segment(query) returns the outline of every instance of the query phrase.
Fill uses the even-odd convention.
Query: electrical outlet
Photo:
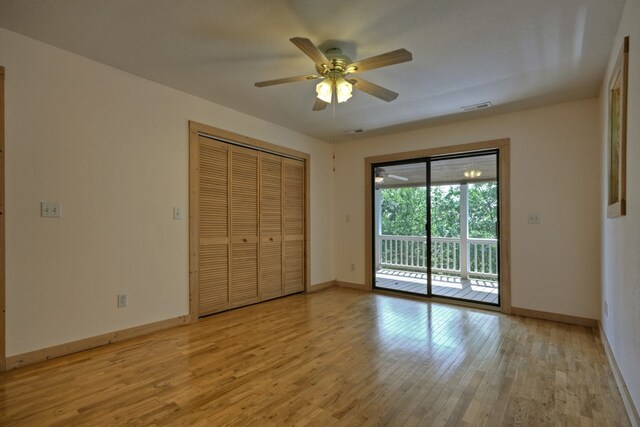
[[[353,262],[350,266],[351,271],[355,271],[355,265]]]
[[[117,297],[117,306],[118,308],[122,308],[127,306],[127,295],[125,294],[118,294]]]
[[[536,213],[532,213],[528,214],[528,224],[540,224],[540,215]]]
[[[351,222],[350,219],[350,215],[346,214],[348,215],[345,215],[345,221],[346,223],[350,223]]]
[[[604,311],[605,317],[608,317],[608,304],[606,300],[604,302]]]

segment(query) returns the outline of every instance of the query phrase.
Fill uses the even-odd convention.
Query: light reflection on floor
[[[426,356],[448,348],[464,353],[464,345],[460,345],[463,341],[469,339],[466,325],[470,322],[482,325],[480,329],[482,335],[487,336],[499,328],[498,314],[494,313],[466,309],[428,302],[415,301],[386,296],[377,296],[375,303],[377,314],[377,336],[383,351],[391,351],[395,354],[416,353],[422,353]]]

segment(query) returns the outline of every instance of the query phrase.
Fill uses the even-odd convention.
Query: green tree
[[[425,236],[426,210],[426,187],[407,187],[405,188],[382,188],[382,235]],[[497,186],[495,182],[486,183],[471,183],[468,190],[469,204],[469,237],[476,238],[496,238],[497,214]],[[431,234],[435,237],[460,237],[460,185],[445,185],[431,187]]]
[[[445,186],[433,186],[431,189],[431,235],[435,237],[460,237],[460,185],[447,185]]]
[[[425,236],[426,210],[426,187],[406,187],[404,188],[389,188],[381,189],[382,203],[382,235],[388,235],[419,236]]]
[[[497,186],[495,182],[490,182],[486,183],[475,183],[469,184],[469,237],[474,238],[497,238],[497,215],[498,211]]]

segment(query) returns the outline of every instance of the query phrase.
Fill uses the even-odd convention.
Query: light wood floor
[[[196,323],[0,374],[0,425],[251,425],[413,425],[417,426],[582,425],[587,426],[630,425],[599,340],[593,330],[587,328],[353,290],[334,288],[311,295],[300,294],[212,316]]]
[[[498,282],[490,280],[473,278],[471,279],[461,279],[460,277],[437,274],[432,274],[432,292],[434,296],[442,296],[467,300],[467,301],[487,303],[492,304],[498,304]],[[427,295],[427,274],[418,272],[387,269],[383,269],[376,272],[376,287],[393,290],[397,290]]]

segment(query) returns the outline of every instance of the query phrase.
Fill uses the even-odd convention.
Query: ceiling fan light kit
[[[400,176],[386,172],[385,169],[379,167],[375,169],[374,177],[374,181],[376,184],[380,184],[384,182],[385,178],[389,178],[400,181],[408,181],[408,178],[401,176]]]
[[[338,103],[344,103],[352,97],[353,87],[387,102],[392,101],[397,98],[398,94],[390,90],[369,82],[360,78],[351,78],[349,75],[404,62],[412,61],[412,54],[404,49],[400,49],[358,61],[354,62],[338,48],[330,48],[324,53],[308,39],[300,37],[294,37],[289,40],[314,61],[316,70],[319,74],[304,75],[259,82],[254,83],[256,87],[263,87],[280,84],[301,81],[323,79],[316,86],[317,100],[313,107],[313,111],[320,111],[324,109],[335,100]]]
[[[482,171],[478,169],[470,169],[472,170],[468,170],[464,171],[464,176],[468,178],[477,178],[481,176],[482,175]]]

